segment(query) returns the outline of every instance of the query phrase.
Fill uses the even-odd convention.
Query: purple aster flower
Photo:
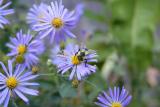
[[[76,26],[77,22],[77,16],[78,16],[75,10],[71,11],[68,11],[68,9],[64,8],[64,5],[62,5],[62,1],[61,0],[59,1],[51,2],[51,3],[50,7],[49,5],[46,11],[44,11],[44,17],[41,17],[37,19],[42,22],[34,25],[34,30],[38,32],[39,32],[40,38],[41,39],[45,37],[48,37],[50,41],[50,43],[54,43],[53,42],[58,44],[62,41],[65,41],[67,37],[74,38],[76,37],[70,30]]]
[[[98,101],[97,103],[96,101],[96,104],[102,107],[126,107],[130,102],[132,98],[132,96],[128,94],[130,93],[123,87],[121,91],[120,88],[114,87],[114,89],[113,91],[110,87],[109,90],[109,94],[108,94],[105,92],[104,92],[97,97]]]
[[[12,3],[10,2],[9,2],[2,6],[3,0],[0,0],[0,28],[3,28],[3,25],[9,24],[9,21],[4,17],[7,15],[15,13],[14,12],[14,10],[12,9],[4,9],[7,7]]]
[[[32,29],[33,29],[33,25],[38,24],[43,22],[38,20],[40,19],[38,18],[43,18],[44,16],[44,11],[48,10],[47,9],[47,5],[43,3],[39,4],[41,5],[33,5],[33,6],[29,11],[27,15],[27,23],[30,24]]]
[[[70,44],[69,44],[63,52],[63,54],[57,54],[57,57],[53,56],[53,64],[55,64],[56,65],[58,69],[58,73],[61,73],[62,75],[68,71],[69,70],[71,70],[71,75],[70,73],[69,80],[71,80],[76,79],[81,80],[85,77],[91,74],[92,73],[96,72],[96,66],[94,66],[88,63],[93,62],[97,62],[97,58],[96,60],[97,55],[95,51],[84,48],[80,48],[78,45]]]
[[[37,65],[37,64],[39,60],[38,56],[42,54],[44,50],[44,46],[42,41],[38,39],[34,39],[32,35],[28,32],[28,34],[23,34],[22,29],[21,31],[17,33],[16,37],[12,38],[10,38],[10,40],[11,42],[6,45],[10,48],[11,48],[11,52],[6,55],[9,56],[13,57],[13,60],[17,62],[19,64],[23,64],[23,65],[28,67],[29,68],[33,65]]]
[[[21,98],[24,102],[29,103],[29,101],[27,97],[26,98],[25,94],[30,95],[37,96],[39,92],[37,90],[28,88],[28,87],[40,85],[38,83],[32,82],[30,81],[34,79],[39,75],[31,75],[33,74],[29,71],[25,71],[25,67],[20,65],[18,65],[14,70],[12,67],[12,63],[9,59],[8,64],[8,70],[5,66],[1,61],[0,64],[2,67],[4,71],[4,74],[0,73],[0,105],[4,104],[4,107],[7,107],[9,102],[10,98],[13,98],[17,96]]]

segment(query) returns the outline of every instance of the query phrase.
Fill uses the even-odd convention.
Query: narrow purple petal
[[[25,102],[28,103],[29,102],[28,98],[24,96],[21,92],[16,89],[14,90],[17,95]]]

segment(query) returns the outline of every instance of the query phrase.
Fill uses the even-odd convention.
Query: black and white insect
[[[80,48],[76,54],[75,54],[78,58],[79,61],[82,62],[84,61],[85,63],[85,67],[87,63],[86,55],[89,54],[89,50],[86,48],[81,48],[81,50]]]

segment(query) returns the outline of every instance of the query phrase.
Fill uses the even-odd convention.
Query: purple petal
[[[8,77],[9,75],[8,71],[5,66],[1,61],[0,64],[7,75]]]
[[[14,89],[15,93],[25,102],[28,103],[29,102],[28,98],[24,96],[21,92],[16,89]]]
[[[22,93],[30,95],[37,96],[39,92],[36,90],[31,89],[23,87],[24,86],[21,86],[17,87],[17,90],[21,91]]]
[[[12,68],[13,70],[12,65],[12,61],[10,60],[8,60],[8,67],[10,76],[12,76]]]

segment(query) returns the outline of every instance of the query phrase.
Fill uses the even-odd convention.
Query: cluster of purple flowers
[[[77,5],[75,9],[71,11],[64,7],[61,0],[60,1],[56,1],[52,2],[49,5],[42,3],[38,5],[34,5],[29,11],[27,15],[27,22],[30,26],[31,30],[37,32],[37,36],[33,36],[28,30],[28,33],[24,33],[21,29],[15,36],[10,38],[10,42],[6,44],[11,50],[7,55],[7,56],[11,57],[11,60],[8,60],[8,67],[6,67],[1,61],[0,64],[2,67],[3,71],[0,72],[0,105],[4,104],[4,107],[7,107],[10,99],[14,99],[17,96],[21,98],[24,102],[29,103],[28,98],[24,95],[30,95],[37,96],[39,92],[35,89],[31,89],[30,87],[38,86],[39,84],[35,82],[31,82],[40,75],[32,73],[32,68],[38,65],[39,61],[39,57],[44,53],[45,48],[45,44],[44,39],[49,40],[51,45],[55,45],[51,52],[52,63],[57,66],[58,71],[56,72],[62,74],[69,74],[69,80],[73,80],[82,81],[90,75],[96,72],[96,66],[92,64],[97,62],[97,55],[96,51],[86,48],[85,45],[81,46],[71,43],[66,46],[65,49],[61,49],[60,44],[65,41],[69,38],[76,38],[75,34],[70,31],[75,28],[81,17],[83,13],[83,4]],[[120,89],[115,87],[113,92],[110,88],[109,91],[110,95],[108,95],[104,92],[105,93],[99,95],[96,104],[103,107],[124,107],[130,103],[131,97],[128,93],[123,87],[120,93]],[[4,16],[14,13],[13,9],[4,9],[12,3],[10,2],[3,5],[3,0],[0,0],[0,28],[3,28],[5,24],[9,24],[9,21]]]

